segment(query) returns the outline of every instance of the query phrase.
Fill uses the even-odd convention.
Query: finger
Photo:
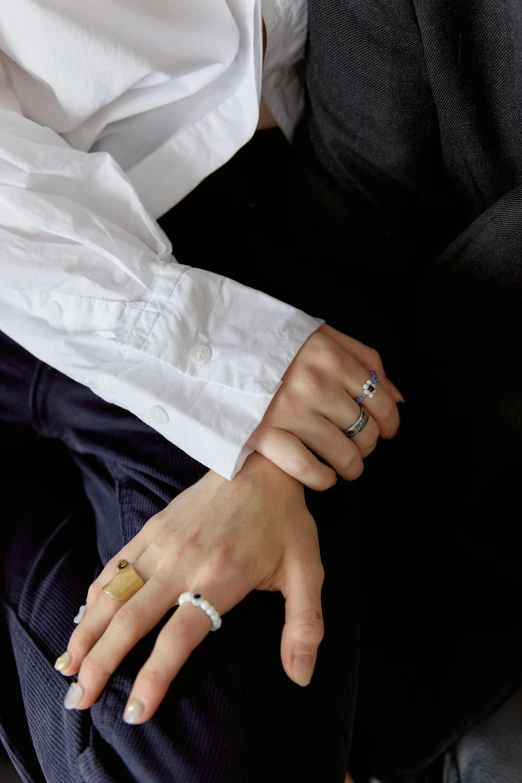
[[[99,576],[90,586],[87,597],[87,608],[84,612],[81,621],[71,635],[66,651],[58,657],[55,666],[64,676],[70,676],[77,673],[83,659],[87,653],[100,637],[116,612],[121,607],[122,603],[103,592],[102,588],[118,574],[117,563],[122,559],[126,559],[132,563],[138,560],[143,551],[143,539],[138,535],[130,542],[114,557],[110,560]],[[136,569],[142,578],[147,579],[146,575]]]
[[[323,465],[295,435],[279,428],[262,427],[249,438],[249,445],[275,464],[289,475],[293,477],[309,488],[317,490],[324,490],[333,486],[337,480],[335,471],[327,465]]]
[[[363,364],[367,370],[374,370],[378,375],[382,384],[385,386],[395,402],[404,402],[404,398],[399,390],[387,377],[380,355],[376,350],[328,325],[325,324],[319,329],[334,339]]]
[[[114,578],[117,574],[117,564],[122,559],[126,559],[130,563],[135,564],[135,562],[142,554],[146,550],[148,542],[154,534],[156,528],[163,523],[163,512],[160,512],[149,519],[133,539],[126,544],[106,565],[95,581],[90,586],[87,597],[87,609],[98,600],[104,586]]]
[[[387,376],[384,376],[381,381],[388,391],[396,403],[404,403],[405,401],[403,396],[399,389],[395,385]]]
[[[78,682],[83,690],[83,696],[76,708],[81,709],[88,708],[97,700],[111,676],[126,656],[144,636],[152,630],[175,604],[181,591],[182,579],[177,584],[171,573],[165,578],[158,573],[152,576],[138,592],[115,612],[101,635],[84,656],[78,674]]]
[[[343,479],[350,481],[358,478],[364,470],[364,465],[361,452],[354,443],[343,434],[340,429],[323,416],[306,417],[296,428],[296,434],[313,452],[327,461]]]
[[[366,426],[354,437],[350,439],[343,433],[357,421],[362,410],[346,392],[342,397],[337,399],[335,404],[325,405],[322,411],[324,417],[336,427],[343,435],[345,440],[357,447],[364,459],[376,448],[380,432],[378,423],[369,415]],[[344,476],[323,452],[315,449],[312,444],[305,441],[311,449],[329,462],[340,474]]]
[[[367,370],[373,369],[378,374],[384,376],[386,373],[379,353],[374,349],[326,324],[320,326],[320,330],[335,340],[344,347],[346,351],[358,359],[360,363],[364,365]]]
[[[378,424],[381,437],[388,439],[394,437],[398,429],[400,421],[397,405],[385,387],[378,383],[373,397],[367,396],[364,401],[364,406]],[[363,393],[363,386],[369,379],[368,370],[353,356],[346,353],[343,364],[346,369],[342,379],[347,392],[354,400]]]
[[[138,724],[144,723],[152,717],[165,697],[170,685],[192,652],[208,634],[213,624],[204,611],[189,604],[183,604],[165,625],[158,636],[152,653],[138,674],[124,710],[124,719],[127,723]],[[214,588],[208,587],[201,590],[203,596],[208,596],[218,611],[222,613],[219,595]]]
[[[314,552],[301,561],[295,561],[285,572],[282,592],[286,599],[285,620],[281,643],[281,659],[286,673],[293,681],[302,686],[308,685],[311,680],[316,661],[318,648],[324,636],[324,626],[321,605],[321,590],[324,577],[324,573],[318,554]]]

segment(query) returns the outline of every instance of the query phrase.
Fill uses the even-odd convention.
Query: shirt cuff
[[[140,314],[130,331],[122,325],[125,342],[117,342],[117,356],[98,373],[94,390],[100,396],[130,411],[196,460],[228,479],[232,479],[252,451],[246,444],[281,385],[283,375],[306,340],[324,322],[256,290],[219,275],[202,270],[174,264],[166,266],[154,296]],[[118,335],[110,332],[105,335],[111,340]]]

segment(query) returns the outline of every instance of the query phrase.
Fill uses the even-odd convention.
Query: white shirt
[[[281,378],[303,343],[323,321],[219,275],[178,264],[173,257],[171,243],[155,221],[214,170],[224,164],[254,133],[258,118],[262,71],[262,27],[260,2],[249,0],[0,0],[0,329],[40,359],[93,390],[99,396],[132,412],[197,460],[230,479],[252,451],[245,445],[281,384]],[[302,56],[306,32],[306,0],[262,0],[268,35],[265,100],[289,137],[302,112],[302,92],[293,66]]]

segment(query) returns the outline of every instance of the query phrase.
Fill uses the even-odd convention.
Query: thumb
[[[312,564],[310,561],[302,562],[297,561],[287,568],[284,576],[282,592],[286,600],[285,621],[281,644],[281,659],[286,673],[293,681],[302,686],[310,684],[316,662],[318,647],[324,636],[324,628],[321,605],[321,590],[324,577],[324,572],[318,555],[314,554]]]

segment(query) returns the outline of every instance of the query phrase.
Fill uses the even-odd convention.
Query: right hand
[[[201,592],[221,614],[226,613],[253,590],[280,591],[286,599],[286,612],[280,650],[282,664],[289,678],[305,687],[311,680],[323,631],[321,594],[324,572],[321,562],[316,524],[306,507],[303,486],[258,454],[252,454],[232,482],[210,471],[198,482],[181,493],[164,509],[147,521],[139,533],[115,555],[89,589],[87,609],[68,644],[68,663],[59,670],[67,677],[78,673],[76,709],[89,709],[106,686],[110,676],[128,653],[178,602],[178,598],[183,591]],[[140,671],[129,698],[138,700],[143,708],[136,723],[142,723],[152,717],[186,659],[209,633],[211,626],[208,616],[200,609],[185,603],[170,617],[159,633],[153,651]],[[102,589],[114,576],[119,559],[131,561],[146,583],[126,604],[109,596]]]
[[[304,344],[285,373],[282,384],[271,403],[261,423],[249,439],[248,445],[266,457],[287,473],[312,489],[323,490],[333,486],[337,479],[336,473],[348,481],[358,478],[363,470],[363,459],[374,450],[379,437],[388,439],[395,436],[400,422],[397,403],[404,400],[399,391],[387,378],[379,355],[376,351],[324,324]],[[370,369],[378,374],[377,394],[363,402],[370,417],[366,427],[351,440],[342,433],[356,421],[360,410],[354,399],[362,393],[363,384],[368,380]],[[323,464],[315,455],[322,457],[329,465]]]

